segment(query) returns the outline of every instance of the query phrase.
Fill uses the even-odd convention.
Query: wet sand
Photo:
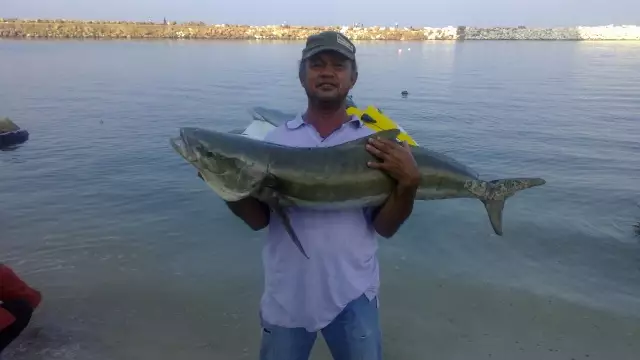
[[[640,352],[640,318],[627,317],[517,290],[501,288],[457,278],[415,273],[415,269],[384,266],[383,271],[383,290],[381,301],[385,359],[520,359],[568,360],[572,359],[635,360]],[[184,274],[150,282],[145,276],[130,273],[93,288],[87,287],[74,298],[50,298],[37,313],[33,323],[17,343],[6,351],[5,360],[54,359],[138,360],[143,359],[257,359],[260,332],[257,321],[260,281],[259,263],[255,262],[244,270],[254,274],[248,282],[231,273],[226,279],[198,289],[194,284],[199,278],[185,279]],[[320,335],[311,358],[315,360],[331,359]]]
[[[607,359],[611,360],[636,359],[640,351],[640,318],[626,317],[574,304],[554,298],[539,296],[513,289],[497,288],[488,284],[470,283],[460,279],[447,279],[431,277],[421,274],[421,287],[427,288],[404,297],[395,297],[384,304],[385,355],[391,359],[545,359]],[[402,286],[394,286],[393,276],[387,276],[385,291],[391,293],[406,291]],[[406,283],[408,273],[397,277]],[[417,309],[413,315],[403,309]]]

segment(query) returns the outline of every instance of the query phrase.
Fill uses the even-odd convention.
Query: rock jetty
[[[200,22],[175,23],[165,21],[161,23],[147,22],[55,20],[44,20],[0,19],[0,38],[41,38],[45,39],[68,38],[91,39],[254,39],[277,40],[302,40],[312,34],[325,30],[337,30],[354,40],[640,40],[640,27],[634,25],[586,27],[553,28],[501,27],[489,28],[479,28],[463,26],[437,28],[427,27],[417,28],[413,27],[347,26],[309,27],[284,25],[259,26],[218,24],[210,25]]]
[[[608,25],[609,26],[577,27],[555,28],[528,28],[523,26],[517,27],[473,28],[475,27],[459,27],[459,39],[472,40],[572,40],[576,41],[585,40],[640,40],[640,27],[633,25],[624,25],[620,26]]]

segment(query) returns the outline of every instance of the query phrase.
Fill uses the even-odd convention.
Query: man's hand
[[[378,139],[371,138],[365,148],[373,155],[380,159],[382,162],[369,162],[368,166],[375,169],[379,169],[384,171],[398,182],[398,187],[405,189],[416,189],[420,183],[420,173],[415,160],[411,152],[409,145],[404,141],[401,145],[394,141],[387,139],[378,138]]]
[[[366,147],[369,152],[382,161],[380,162],[375,161],[367,163],[369,167],[382,170],[397,181],[396,189],[389,196],[384,204],[378,210],[374,218],[373,225],[377,232],[385,238],[389,238],[395,234],[403,223],[410,215],[413,208],[413,204],[421,179],[420,172],[411,152],[409,145],[405,142],[401,145],[396,142],[391,140],[390,139],[370,139]]]

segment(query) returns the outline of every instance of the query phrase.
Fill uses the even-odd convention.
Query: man
[[[41,301],[41,296],[40,292],[30,287],[21,279],[6,265],[0,264],[0,356],[5,348],[19,336],[29,323],[34,309],[38,307]]]
[[[369,163],[370,167],[384,171],[397,181],[397,186],[384,205],[376,209],[323,210],[315,209],[288,209],[290,221],[310,259],[302,255],[291,240],[279,216],[271,216],[269,207],[253,198],[227,204],[230,209],[254,230],[270,227],[263,252],[265,288],[261,301],[260,312],[263,327],[260,360],[303,360],[308,358],[317,336],[317,331],[321,331],[335,360],[365,359],[370,360],[381,359],[381,336],[378,314],[378,299],[379,275],[376,232],[387,239],[395,234],[411,212],[420,177],[416,164],[407,145],[385,140],[376,140],[367,145],[367,149],[382,161]],[[351,118],[346,114],[346,100],[358,77],[354,44],[340,33],[328,31],[308,37],[300,62],[299,78],[308,98],[307,111],[268,134],[265,140],[285,145],[303,147],[332,146],[373,134],[357,117]]]

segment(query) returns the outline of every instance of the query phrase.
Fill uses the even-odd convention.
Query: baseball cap
[[[312,35],[307,38],[306,45],[302,52],[302,61],[321,52],[326,51],[335,51],[345,56],[351,60],[355,60],[356,49],[354,44],[345,36],[342,33],[334,31],[326,31]]]

